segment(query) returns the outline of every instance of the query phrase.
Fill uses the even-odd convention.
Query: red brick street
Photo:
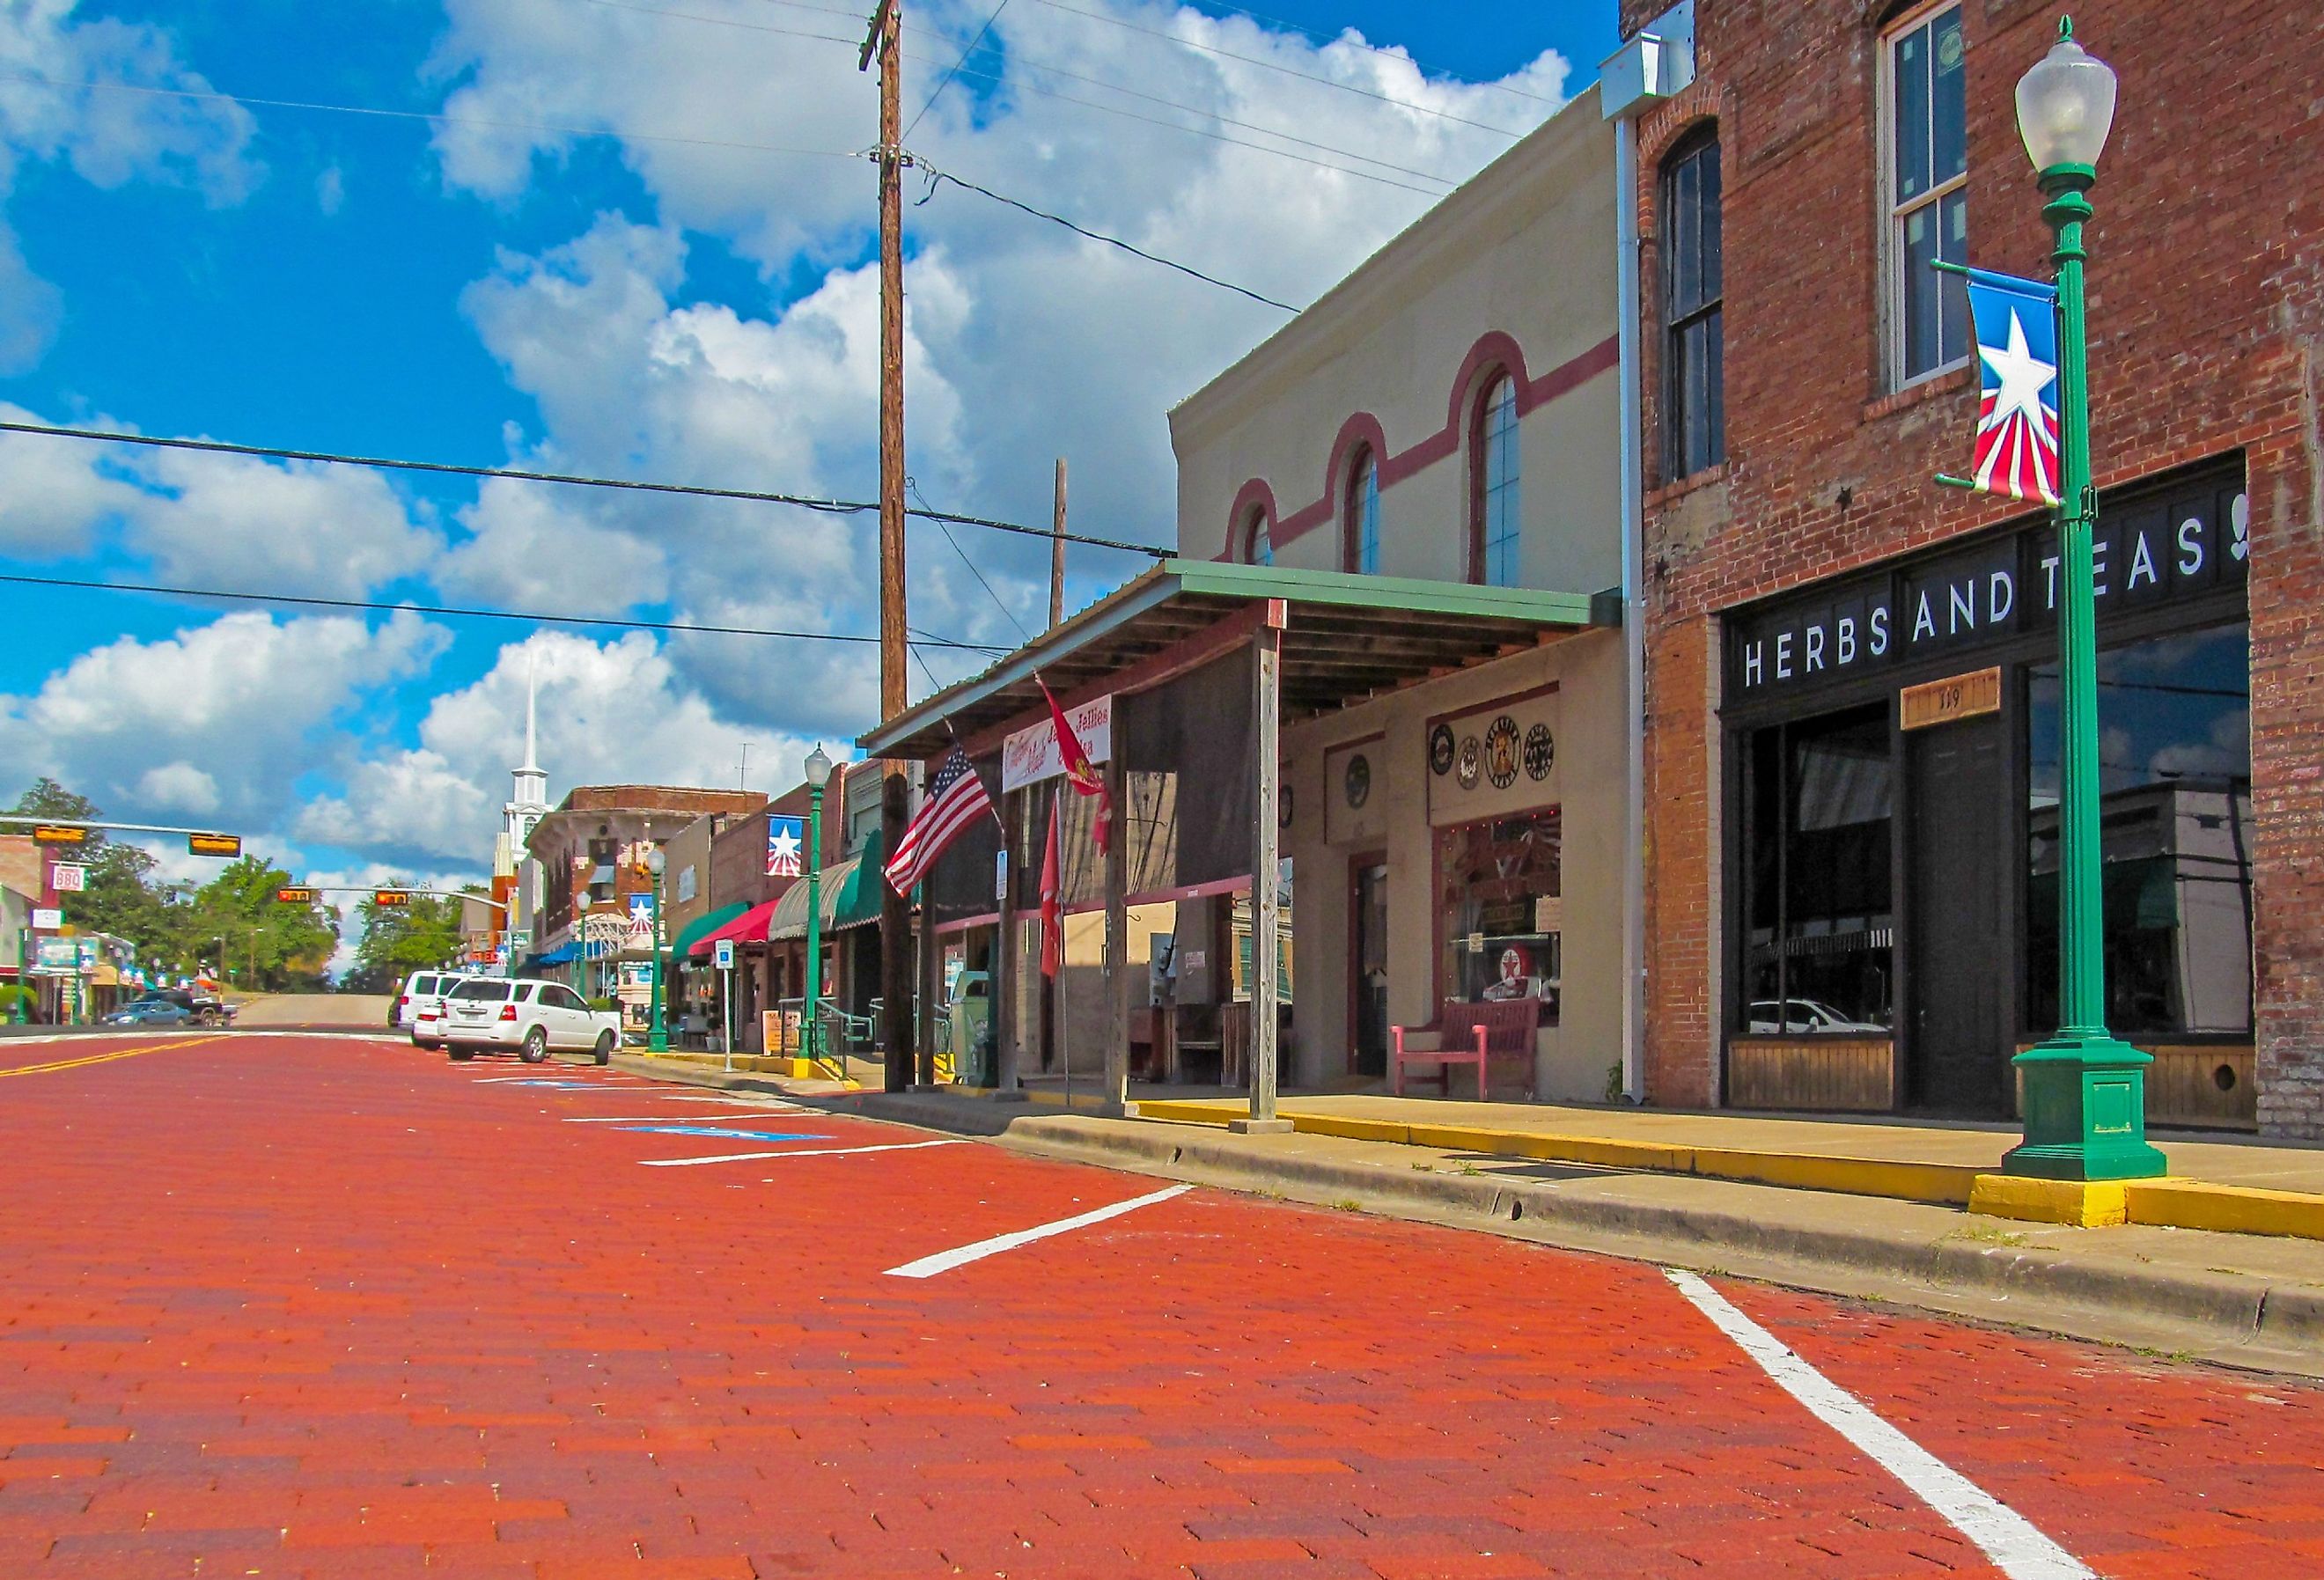
[[[1155,1193],[1159,1183],[770,1102],[748,1104],[593,1067],[462,1064],[376,1040],[241,1034],[142,1044],[64,1040],[0,1046],[0,1575],[34,1580],[214,1576],[1332,1576],[2071,1575],[2283,1577],[2324,1570],[2324,1409],[2310,1388],[1711,1280],[1741,1313],[2070,1557],[1997,1565],[1927,1499],[1802,1405],[1659,1269],[1199,1189],[918,1278],[887,1276],[904,1263]]]

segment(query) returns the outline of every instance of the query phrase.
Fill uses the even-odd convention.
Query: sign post
[[[734,947],[733,939],[719,939],[715,946],[715,965],[721,976],[722,998],[722,1043],[724,1068],[731,1072],[733,1048],[732,974],[734,966]]]

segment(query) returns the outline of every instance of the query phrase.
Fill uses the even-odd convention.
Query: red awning
[[[730,938],[743,942],[762,942],[766,939],[768,926],[779,901],[770,901],[752,907],[731,921],[696,940],[688,952],[690,956],[699,957],[710,956],[715,942]]]

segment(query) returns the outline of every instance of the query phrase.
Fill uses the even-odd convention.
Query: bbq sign
[[[1982,536],[1968,547],[1831,583],[1729,617],[1727,696],[1731,702],[1754,701],[1855,679],[1886,667],[1964,653],[2005,637],[2054,629],[2064,579],[2056,527],[2047,521],[2015,531]],[[2098,618],[2244,587],[2248,568],[2248,505],[2237,468],[2103,505],[2093,545],[2096,600]]]

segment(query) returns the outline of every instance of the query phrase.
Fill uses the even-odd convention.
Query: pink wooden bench
[[[1530,998],[1484,1002],[1444,1001],[1435,1023],[1419,1028],[1392,1027],[1391,1086],[1396,1096],[1405,1095],[1406,1064],[1438,1064],[1443,1093],[1449,1095],[1454,1066],[1465,1064],[1476,1067],[1479,1101],[1487,1098],[1489,1068],[1492,1058],[1522,1058],[1526,1099],[1534,1097],[1535,1030],[1539,1021],[1539,1001]],[[1418,1039],[1434,1036],[1434,1046],[1416,1046]]]

